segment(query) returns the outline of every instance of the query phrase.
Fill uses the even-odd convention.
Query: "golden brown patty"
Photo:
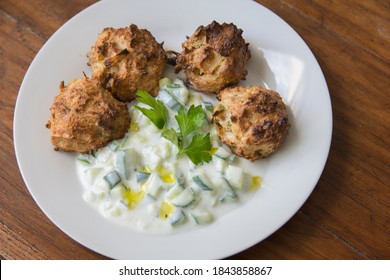
[[[234,24],[223,23],[222,25],[214,21],[205,27],[202,26],[198,27],[194,34],[182,44],[183,49],[177,60],[177,64],[176,71],[183,69],[190,84],[197,90],[209,93],[217,93],[225,87],[234,85],[247,76],[246,64],[250,57],[250,52],[247,45],[241,35],[243,30],[237,28]]]
[[[86,153],[104,146],[111,140],[124,137],[130,125],[130,119],[127,107],[125,104],[117,100],[106,90],[100,87],[96,81],[86,78],[77,79],[72,81],[66,86],[61,82],[58,95],[56,96],[50,109],[50,119],[46,125],[51,131],[51,141],[55,149],[70,152],[77,152]]]
[[[260,158],[264,158],[278,150],[286,138],[290,126],[286,107],[278,93],[258,86],[252,86],[250,87],[242,87],[228,88],[220,92],[218,96],[221,102],[215,107],[213,115],[213,121],[217,124],[218,132],[221,141],[229,146],[234,153],[253,161]]]
[[[89,61],[88,63],[92,68],[92,78],[98,79],[103,87],[110,91],[116,98],[122,101],[129,101],[135,98],[135,94],[138,88],[148,91],[151,95],[156,96],[158,92],[159,82],[165,66],[166,58],[162,45],[157,43],[155,39],[149,31],[145,29],[139,29],[136,25],[132,24],[127,28],[104,28],[98,37],[95,43],[88,54]]]

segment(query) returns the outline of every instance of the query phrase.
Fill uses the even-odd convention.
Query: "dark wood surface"
[[[280,229],[264,241],[234,256],[230,259],[390,259],[390,66],[390,2],[379,0],[363,1],[357,0],[334,1],[330,0],[257,0],[263,5],[273,11],[294,28],[309,46],[320,64],[328,84],[332,102],[334,127],[330,154],[322,175],[314,191],[302,208]],[[38,0],[0,0],[0,188],[0,257],[4,259],[104,259],[106,258],[82,246],[61,232],[41,211],[30,195],[19,173],[13,146],[13,117],[15,103],[22,80],[32,60],[42,46],[59,27],[75,14],[96,1],[90,0],[62,0],[58,1]]]

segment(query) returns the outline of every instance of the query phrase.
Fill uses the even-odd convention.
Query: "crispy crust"
[[[56,96],[50,109],[50,119],[46,125],[51,131],[51,141],[55,150],[59,150],[69,152],[76,152],[87,153],[102,147],[112,140],[122,138],[128,130],[130,123],[130,119],[127,107],[125,104],[117,100],[106,90],[100,87],[96,81],[85,77],[71,81],[66,87],[62,81],[59,88],[59,94]]]
[[[88,54],[89,61],[88,63],[92,68],[92,78],[97,79],[103,87],[111,92],[118,100],[125,101],[129,101],[135,98],[136,91],[139,89],[147,90],[153,96],[157,95],[159,86],[158,82],[162,75],[166,62],[166,56],[161,43],[157,43],[155,39],[149,31],[145,29],[139,29],[136,25],[132,24],[127,28],[104,28],[98,37],[95,43]]]
[[[220,92],[218,98],[222,101],[215,108],[213,114],[213,121],[217,124],[219,136],[222,142],[228,145],[234,153],[253,161],[260,158],[264,158],[277,151],[284,141],[288,133],[290,126],[288,119],[288,115],[285,104],[280,96],[277,92],[257,86],[243,87],[228,88]]]
[[[233,23],[228,24],[226,23],[220,24],[214,21],[205,27],[203,26],[198,27],[194,34],[182,44],[183,49],[177,60],[176,72],[183,69],[191,86],[198,90],[209,93],[217,93],[222,89],[236,84],[247,76],[246,64],[250,57],[250,53],[248,45],[242,37],[242,30],[237,28]]]

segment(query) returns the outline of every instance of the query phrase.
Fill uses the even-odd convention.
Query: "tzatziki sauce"
[[[162,136],[162,131],[146,116],[134,106],[149,108],[147,105],[134,100],[128,104],[131,123],[125,138],[113,141],[103,148],[90,155],[79,154],[76,161],[76,168],[82,183],[84,200],[108,219],[135,230],[155,234],[169,234],[206,226],[250,199],[261,184],[261,177],[256,174],[249,174],[241,166],[246,159],[237,157],[219,140],[216,126],[211,121],[214,101],[206,95],[186,88],[182,80],[165,78],[160,81],[160,89],[156,99],[161,101],[167,109],[167,127],[179,131],[176,119],[179,107],[184,107],[188,111],[191,105],[201,106],[206,116],[203,126],[199,129],[199,133],[205,134],[209,133],[212,147],[209,152],[212,160],[195,165],[185,154],[178,155],[178,147],[173,142]]]

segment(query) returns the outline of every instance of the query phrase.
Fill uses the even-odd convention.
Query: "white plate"
[[[167,0],[132,1],[119,0],[98,2],[78,14],[61,27],[47,42],[38,53],[27,72],[19,91],[14,118],[14,144],[19,167],[25,182],[31,194],[44,213],[62,230],[72,238],[90,249],[112,258],[121,259],[220,259],[239,252],[263,240],[279,228],[295,214],[313,190],[323,170],[329,151],[332,127],[331,105],[327,86],[317,61],[307,46],[295,31],[276,15],[254,1],[230,0],[199,0],[195,1]],[[292,126],[288,137],[281,150],[266,160],[258,161],[251,167],[265,179],[262,188],[245,204],[208,226],[191,231],[167,236],[159,236],[144,234],[113,224],[85,203],[82,198],[82,187],[75,171],[75,155],[54,151],[50,142],[50,131],[44,127],[49,117],[49,109],[62,79],[66,83],[75,78],[82,76],[82,71],[90,73],[85,56],[103,27],[124,27],[134,23],[141,28],[148,28],[159,42],[164,41],[164,48],[179,51],[186,35],[191,35],[199,25],[206,25],[213,20],[234,23],[244,31],[243,36],[250,45],[252,56],[249,65],[249,74],[244,84],[265,85],[279,92],[289,107]]]

